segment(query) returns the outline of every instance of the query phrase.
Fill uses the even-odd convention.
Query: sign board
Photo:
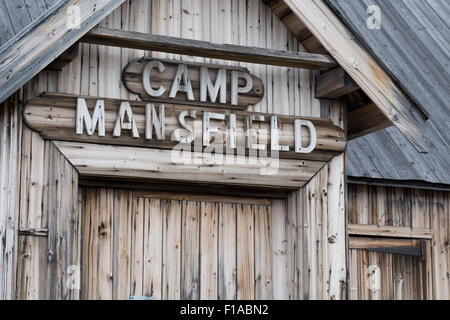
[[[143,58],[127,65],[122,72],[122,81],[128,90],[139,95],[143,101],[162,102],[172,104],[184,104],[202,106],[210,106],[223,108],[244,109],[259,102],[264,97],[264,87],[262,81],[249,73],[247,69],[228,66],[184,62],[147,58]]]
[[[271,154],[275,151],[279,158],[284,158],[328,161],[345,150],[346,141],[344,131],[326,119],[264,114],[228,109],[222,109],[137,101],[127,101],[94,97],[83,97],[59,94],[44,94],[27,103],[24,112],[24,119],[31,128],[40,132],[44,137],[54,140],[74,141],[168,149],[172,149],[178,145],[191,146],[197,151],[214,148],[214,152],[231,153],[246,155],[256,151]]]

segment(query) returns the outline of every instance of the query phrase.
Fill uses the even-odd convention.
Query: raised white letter
[[[289,151],[289,146],[287,145],[279,145],[279,136],[278,121],[278,117],[275,115],[271,117],[271,150],[278,151]]]
[[[134,116],[130,106],[129,102],[122,102],[120,105],[118,118],[117,118],[114,129],[113,133],[113,137],[120,137],[122,128],[123,129],[132,131],[132,137],[135,138],[139,138],[139,135],[135,120],[134,121]],[[127,118],[128,122],[125,122],[125,115]]]
[[[153,97],[158,97],[162,95],[166,90],[162,84],[156,91],[151,85],[151,70],[154,68],[158,69],[160,73],[164,72],[165,68],[162,62],[161,62],[157,60],[152,60],[144,67],[142,75],[143,86],[146,93]]]
[[[295,152],[300,153],[309,153],[313,151],[316,146],[317,138],[316,130],[312,122],[307,120],[300,119],[296,119],[294,122],[295,138]],[[306,126],[308,128],[310,135],[310,142],[308,146],[306,147],[302,147],[302,143],[301,128],[302,126]]]
[[[215,103],[220,90],[220,103],[225,104],[226,102],[226,69],[219,69],[217,75],[215,84],[214,86],[210,77],[209,72],[207,67],[200,67],[200,101],[205,103],[207,99],[207,93],[209,93],[210,99],[212,103]]]
[[[266,146],[263,144],[259,144],[253,143],[253,134],[254,132],[258,132],[258,129],[254,128],[252,128],[253,124],[253,121],[258,121],[262,122],[266,120],[265,119],[264,116],[254,115],[250,115],[248,116],[247,117],[247,123],[246,121],[247,127],[247,148],[252,149],[261,150],[265,150]]]
[[[211,126],[210,123],[210,119],[223,120],[225,119],[225,115],[223,114],[208,112],[203,112],[203,146],[209,146],[210,144],[210,133],[215,133],[219,132],[218,127],[216,126]]]
[[[169,96],[169,98],[175,98],[177,94],[178,91],[185,92],[187,95],[187,99],[193,101],[194,97],[187,66],[183,64],[179,64],[177,70],[176,75],[173,81],[172,87]],[[183,78],[184,85],[180,85],[180,83]]]
[[[86,102],[84,98],[77,98],[76,125],[76,134],[80,135],[83,134],[83,122],[86,127],[86,131],[88,135],[93,135],[98,122],[98,136],[105,136],[105,121],[104,104],[104,100],[97,100],[96,104],[94,109],[92,118],[90,117]]]
[[[185,117],[189,116],[191,118],[196,119],[196,110],[191,110],[189,111],[183,111],[179,114],[178,118],[180,125],[184,128],[182,129],[177,129],[173,131],[172,136],[172,141],[177,141],[183,143],[192,143],[193,140],[194,142],[195,137],[195,133],[193,128],[190,124],[186,123]],[[181,132],[184,130],[187,130],[188,134],[187,136],[183,136]]]
[[[154,104],[146,104],[145,111],[146,109],[146,139],[148,140],[152,139],[153,135],[153,128],[155,128],[155,133],[157,140],[165,140],[165,108],[164,104],[160,104],[159,109],[159,119]]]
[[[238,103],[238,93],[248,93],[253,87],[253,82],[252,78],[248,73],[239,71],[232,71],[231,95],[231,104],[233,105],[237,105]],[[246,80],[246,85],[243,87],[239,87],[239,79],[241,78]]]

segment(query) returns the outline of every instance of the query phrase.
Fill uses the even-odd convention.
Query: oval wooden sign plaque
[[[175,104],[184,104],[202,106],[210,106],[231,109],[244,109],[261,101],[264,95],[264,86],[261,80],[255,76],[250,74],[247,69],[229,66],[164,60],[151,58],[143,58],[127,65],[122,72],[122,81],[128,90],[139,95],[142,100]]]

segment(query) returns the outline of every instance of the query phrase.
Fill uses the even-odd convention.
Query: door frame
[[[354,224],[348,224],[348,247],[349,261],[350,263],[350,249],[359,249],[397,254],[411,255],[418,256],[416,252],[407,249],[410,248],[419,248],[420,252],[420,259],[423,264],[424,269],[424,273],[425,300],[433,300],[433,282],[432,261],[431,257],[432,251],[431,249],[434,229],[385,226]],[[349,263],[349,273],[351,268]]]

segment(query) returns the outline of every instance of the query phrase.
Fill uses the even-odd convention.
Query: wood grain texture
[[[17,231],[19,220],[19,208],[20,168],[21,146],[21,131],[22,127],[20,107],[18,100],[19,96],[17,92],[0,105],[0,209],[0,295],[0,299],[13,299],[15,295],[16,262],[18,250],[17,237]]]
[[[308,69],[326,70],[336,66],[335,61],[327,55],[317,54],[313,54],[305,52],[290,52],[226,44],[216,44],[204,41],[196,40],[188,40],[180,38],[147,34],[135,32],[99,28],[90,31],[80,39],[87,43],[122,47],[142,50],[157,51],[203,57],[255,63],[294,67]]]
[[[81,254],[80,246],[81,236],[81,216],[78,210],[78,173],[51,143],[45,143],[42,138],[24,130],[23,140],[34,139],[29,149],[25,149],[22,158],[22,167],[21,180],[24,188],[21,192],[20,215],[20,226],[35,229],[47,229],[47,237],[36,237],[25,235],[19,235],[18,270],[18,280],[16,286],[16,298],[21,299],[79,299],[79,292],[77,283],[73,286],[69,285],[71,278],[77,271],[70,266],[80,266]],[[51,166],[52,170],[48,170]]]
[[[250,72],[244,68],[232,67],[225,65],[188,62],[181,62],[174,60],[157,59],[164,65],[165,70],[162,72],[155,71],[151,73],[151,86],[154,88],[164,87],[165,91],[161,96],[157,97],[151,96],[144,90],[143,81],[143,70],[148,63],[156,59],[148,58],[142,58],[132,62],[125,67],[122,73],[122,80],[127,89],[136,94],[143,100],[155,102],[162,102],[170,104],[184,104],[200,106],[209,106],[221,108],[231,108],[244,109],[251,105],[257,104],[264,97],[264,87],[262,82],[258,77],[251,75],[253,86],[249,92],[238,94],[238,105],[235,106],[231,105],[232,71],[239,71],[247,74]],[[216,83],[218,69],[226,69],[226,104],[220,104],[219,93],[215,103],[212,103],[208,93],[205,102],[200,102],[200,92],[201,82],[200,67],[207,67],[209,71],[208,73],[213,85]],[[192,87],[194,100],[191,101],[186,98],[186,93],[180,92],[173,98],[169,98],[169,96],[179,63],[186,64],[189,75],[189,79]],[[245,83],[238,85],[243,86]]]
[[[57,57],[77,41],[86,31],[90,29],[103,19],[108,14],[123,2],[123,0],[104,0],[93,3],[92,1],[82,0],[84,1],[69,1],[58,10],[55,14],[48,16],[30,32],[24,35],[12,44],[5,50],[0,53],[0,101],[2,102],[44,68]],[[67,28],[67,10],[72,4],[77,4],[80,9],[80,17],[81,27],[77,29]]]
[[[372,103],[348,112],[347,115],[347,122],[348,126],[347,131],[348,139],[351,140],[388,127],[392,125],[391,123],[379,109],[375,104]]]
[[[223,157],[209,156],[202,153],[183,153],[192,160],[185,162],[178,161],[171,151],[166,150],[150,149],[65,142],[55,142],[59,149],[69,160],[82,176],[89,177],[103,177],[124,178],[133,180],[154,179],[173,181],[178,181],[234,185],[261,186],[276,188],[295,189],[304,185],[324,164],[323,162],[302,160],[281,159],[276,163],[269,164],[257,159],[245,157],[236,157],[237,161],[224,161]],[[275,175],[266,175],[268,165],[277,170]]]
[[[105,103],[105,137],[99,137],[96,132],[91,136],[84,134],[76,134],[76,120],[77,97],[72,95],[50,94],[43,94],[40,98],[32,99],[25,107],[24,116],[25,120],[30,127],[38,131],[46,138],[53,139],[71,141],[94,142],[108,144],[113,144],[172,149],[177,143],[172,140],[174,130],[181,128],[178,119],[179,113],[185,110],[197,110],[197,119],[193,122],[187,118],[187,122],[193,125],[195,141],[201,141],[203,133],[202,128],[202,112],[221,112],[211,108],[207,108],[173,105],[165,105],[165,141],[145,140],[146,124],[145,102],[129,101],[139,136],[138,140],[125,132],[118,138],[113,136],[113,131],[116,123],[119,107],[122,101],[117,99],[84,97],[89,109],[93,109],[98,99],[103,99]],[[317,136],[317,143],[315,149],[310,153],[298,153],[293,151],[295,147],[294,134],[294,120],[300,117],[278,115],[279,144],[289,146],[289,151],[279,151],[280,158],[306,159],[310,160],[329,161],[336,155],[340,154],[345,148],[346,143],[344,131],[329,120],[319,118],[301,117],[312,122],[316,130]],[[267,121],[261,122],[254,122],[253,127],[260,129],[260,141],[267,141],[266,150],[270,150],[270,114],[256,113],[240,111],[224,110],[224,114],[236,114],[236,133],[238,146],[245,146],[246,119],[247,115],[263,115]],[[229,129],[228,120],[215,122],[219,129],[223,143],[227,144],[226,130]],[[309,145],[310,133],[306,127],[302,126],[302,146]]]
[[[450,219],[450,213],[449,209],[450,197],[448,191],[414,189],[403,187],[369,186],[361,189],[361,185],[351,184],[349,188],[349,232],[354,233],[377,236],[381,238],[386,237],[395,243],[401,241],[411,241],[408,239],[424,239],[426,243],[426,253],[424,270],[426,299],[448,299],[448,280],[447,276],[449,263],[448,246],[448,227]],[[352,266],[350,271],[351,277],[356,268]],[[358,204],[365,201],[369,205],[363,206]],[[415,290],[420,290],[420,285],[416,284]]]
[[[135,0],[124,4],[102,21],[101,26],[179,37],[187,37],[215,42],[293,51],[302,50],[301,46],[269,8],[258,1],[228,1],[171,1],[159,0],[147,1]],[[267,243],[254,243],[254,261],[272,261],[272,264],[256,267],[254,273],[254,296],[278,297],[282,296],[301,299],[331,297],[318,295],[318,291],[310,290],[315,285],[322,291],[328,280],[324,270],[318,268],[320,261],[331,261],[325,256],[334,250],[328,246],[319,259],[312,259],[311,251],[318,248],[309,245],[318,239],[322,242],[326,234],[323,227],[316,226],[314,240],[310,240],[308,231],[311,227],[304,207],[311,201],[302,189],[290,196],[289,201],[295,201],[296,207],[291,204],[277,205],[287,209],[289,214],[267,207],[259,201],[259,214],[267,219],[277,216],[279,228],[286,236],[273,239],[271,222],[258,221],[255,210],[254,239],[266,239]],[[137,96],[127,91],[120,82],[120,73],[125,65],[137,58],[151,54],[142,50],[107,47],[83,43],[83,53],[60,72],[44,71],[25,87],[34,94],[28,95],[27,100],[42,91],[49,91],[79,95],[104,96],[126,100],[137,100]],[[307,117],[319,117],[321,113],[314,91],[313,71],[294,68],[198,58],[177,54],[153,52],[152,57],[176,59],[182,61],[212,62],[247,68],[262,80],[266,89],[264,99],[252,107],[252,111]],[[143,295],[163,299],[163,248],[152,244],[163,242],[163,228],[166,219],[161,213],[161,200],[143,197],[136,200],[135,209],[144,208],[144,233],[149,234],[144,241],[143,288],[137,282],[140,243],[136,245],[130,256],[135,268],[130,270],[130,294],[138,294],[142,288]],[[112,206],[106,203],[114,203],[114,192],[101,191],[102,209],[105,214],[101,221],[105,221],[106,232],[101,248],[104,267],[98,267],[98,213],[94,213],[90,226],[84,229],[83,243],[88,240],[93,252],[83,250],[84,261],[92,256],[88,263],[89,276],[90,290],[97,296],[100,274],[103,297],[112,296],[114,276],[111,272],[114,262],[111,248],[114,244],[110,220],[114,219]],[[238,291],[236,278],[237,226],[236,204],[228,200],[221,204],[219,210],[217,275],[218,281],[217,289],[219,298],[235,299]],[[326,168],[331,172],[322,176],[320,184],[314,184],[322,201],[335,197],[333,204],[340,203],[342,189],[340,183],[341,175],[342,155],[334,167]],[[199,294],[197,286],[190,291],[187,284],[194,284],[200,273],[194,263],[183,272],[184,262],[193,261],[200,263],[199,259],[187,260],[181,244],[180,296],[194,298]],[[330,285],[334,293],[343,291],[343,283],[337,275],[341,274],[339,250],[335,248],[337,255],[333,260]],[[327,111],[326,118],[330,117],[338,126],[344,117],[340,105],[332,104]],[[90,210],[99,210],[98,197],[92,192],[86,197]],[[272,268],[274,259],[289,263],[279,268],[285,275],[278,270],[275,277]],[[286,256],[274,257],[273,243],[281,243],[275,249],[286,248]],[[192,232],[190,237],[181,229],[181,243],[189,237],[194,244],[195,236]],[[134,231],[130,231],[132,242],[139,239]],[[223,30],[219,25],[231,25],[230,29]],[[182,212],[181,223],[182,229],[186,220]],[[329,182],[325,181],[325,176],[335,176]],[[132,214],[131,220],[138,219],[139,214]],[[311,277],[312,273],[321,273],[320,277]],[[324,221],[327,217],[322,217],[316,224]],[[197,228],[193,221],[192,230]],[[335,214],[339,221],[342,216]],[[197,249],[193,246],[194,257]],[[316,280],[310,285],[311,278]],[[87,268],[83,262],[83,271]],[[188,199],[178,198],[183,202]],[[83,222],[86,215],[83,211]],[[333,186],[328,189],[328,183]]]
[[[356,84],[347,74],[342,68],[339,67],[323,73],[315,77],[316,84],[315,87],[315,97],[320,98],[335,99],[346,95],[359,89],[359,88]]]
[[[122,189],[84,188],[82,193],[83,209],[83,218],[82,267],[84,271],[82,282],[83,292],[81,298],[98,299],[110,297],[114,299],[127,299],[132,295],[142,292],[146,296],[152,296],[157,299],[254,299],[260,296],[268,298],[273,296],[271,276],[273,267],[271,263],[256,265],[255,262],[270,262],[275,253],[269,241],[272,236],[269,223],[272,204],[262,204],[256,197],[254,205],[250,203],[242,204],[236,196],[237,203],[222,203],[212,202],[208,196],[202,200],[200,195],[182,200],[153,193],[135,192]],[[99,228],[92,228],[107,207],[109,213],[111,229],[102,223]],[[101,277],[114,265],[108,278],[112,285],[105,284]],[[102,237],[113,240],[107,246],[100,246]],[[134,215],[128,222],[121,225],[120,220],[125,221],[128,213]],[[255,230],[255,219],[262,219],[259,228]],[[256,280],[254,270],[260,270],[256,272],[262,281]],[[280,284],[279,291],[288,290]],[[266,239],[261,243],[253,242],[259,239]],[[131,251],[124,251],[124,248],[135,248]],[[144,226],[136,225],[143,220]],[[278,200],[281,209],[283,200]],[[142,265],[140,257],[145,257]]]

